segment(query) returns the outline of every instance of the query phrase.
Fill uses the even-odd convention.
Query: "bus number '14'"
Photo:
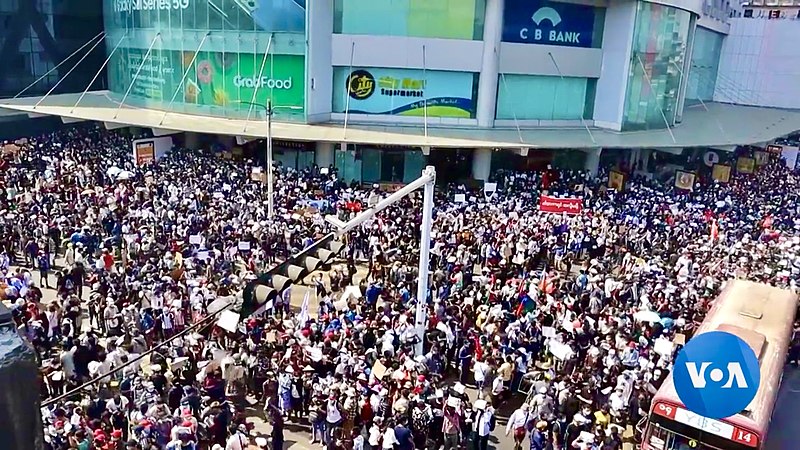
[[[752,444],[753,438],[752,433],[746,432],[742,430],[737,429],[734,435],[734,440],[741,443]]]

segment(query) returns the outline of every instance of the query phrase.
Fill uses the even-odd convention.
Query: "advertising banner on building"
[[[265,104],[268,99],[277,107],[288,106],[302,108],[304,104],[304,80],[305,74],[304,57],[299,55],[270,55],[261,71],[263,56],[243,53],[199,52],[195,59],[193,51],[152,51],[145,62],[146,49],[120,49],[114,56],[109,66],[109,83],[113,92],[126,92],[131,82],[135,80],[129,96],[164,102],[168,105],[177,89],[176,103],[244,109],[250,108],[244,101]],[[188,72],[182,86],[181,80],[187,67]],[[257,87],[257,93],[254,101],[253,94]]]
[[[427,71],[410,69],[358,68],[334,67],[333,111],[339,113],[395,115],[422,117],[426,115],[430,117],[475,118],[474,82],[477,74],[461,72]]]
[[[583,203],[581,198],[559,198],[541,195],[539,201],[539,209],[541,212],[556,213],[579,214],[582,210]]]
[[[244,31],[272,31],[304,33],[306,0],[229,0],[225,1],[213,0],[104,0],[104,14],[111,19],[111,23],[107,23],[107,29],[120,28],[163,28]]]
[[[569,3],[552,2],[545,0],[506,0],[504,11],[504,20],[502,34],[502,40],[506,42],[578,47],[593,47],[596,8],[592,6]]]

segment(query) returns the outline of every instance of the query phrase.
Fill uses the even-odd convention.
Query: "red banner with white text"
[[[539,202],[539,210],[543,212],[556,213],[579,214],[582,210],[583,204],[582,199],[576,198],[557,198],[541,195]]]

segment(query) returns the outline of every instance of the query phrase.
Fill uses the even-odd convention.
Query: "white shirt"
[[[247,450],[248,444],[248,439],[238,431],[231,436],[227,439],[225,450]]]
[[[477,432],[479,436],[488,436],[491,432],[490,425],[492,416],[494,415],[494,408],[488,407],[486,411],[478,411],[475,416],[475,420],[472,427],[473,431]]]
[[[383,436],[382,449],[393,449],[395,445],[400,443],[396,438],[393,427],[388,427],[384,432]]]
[[[506,434],[509,434],[511,430],[512,430],[526,426],[528,421],[530,421],[534,416],[528,411],[524,411],[520,408],[516,410],[508,420],[506,428]]]
[[[336,406],[335,401],[329,401],[326,408],[327,414],[326,419],[328,423],[335,423],[339,422],[342,418],[340,412]]]
[[[486,363],[482,361],[477,361],[474,365],[473,372],[474,370],[474,378],[476,382],[484,381],[486,378],[486,376],[490,370],[490,366]]]

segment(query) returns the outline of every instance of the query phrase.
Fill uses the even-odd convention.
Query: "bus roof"
[[[759,358],[761,380],[759,389],[755,397],[745,411],[724,421],[761,433],[766,433],[779,388],[789,345],[792,337],[793,327],[798,300],[798,296],[790,291],[764,284],[741,280],[729,280],[725,288],[714,301],[712,307],[695,335],[713,331],[726,331],[736,335],[748,343]],[[678,397],[670,374],[656,394],[652,405],[661,400],[682,405]]]

